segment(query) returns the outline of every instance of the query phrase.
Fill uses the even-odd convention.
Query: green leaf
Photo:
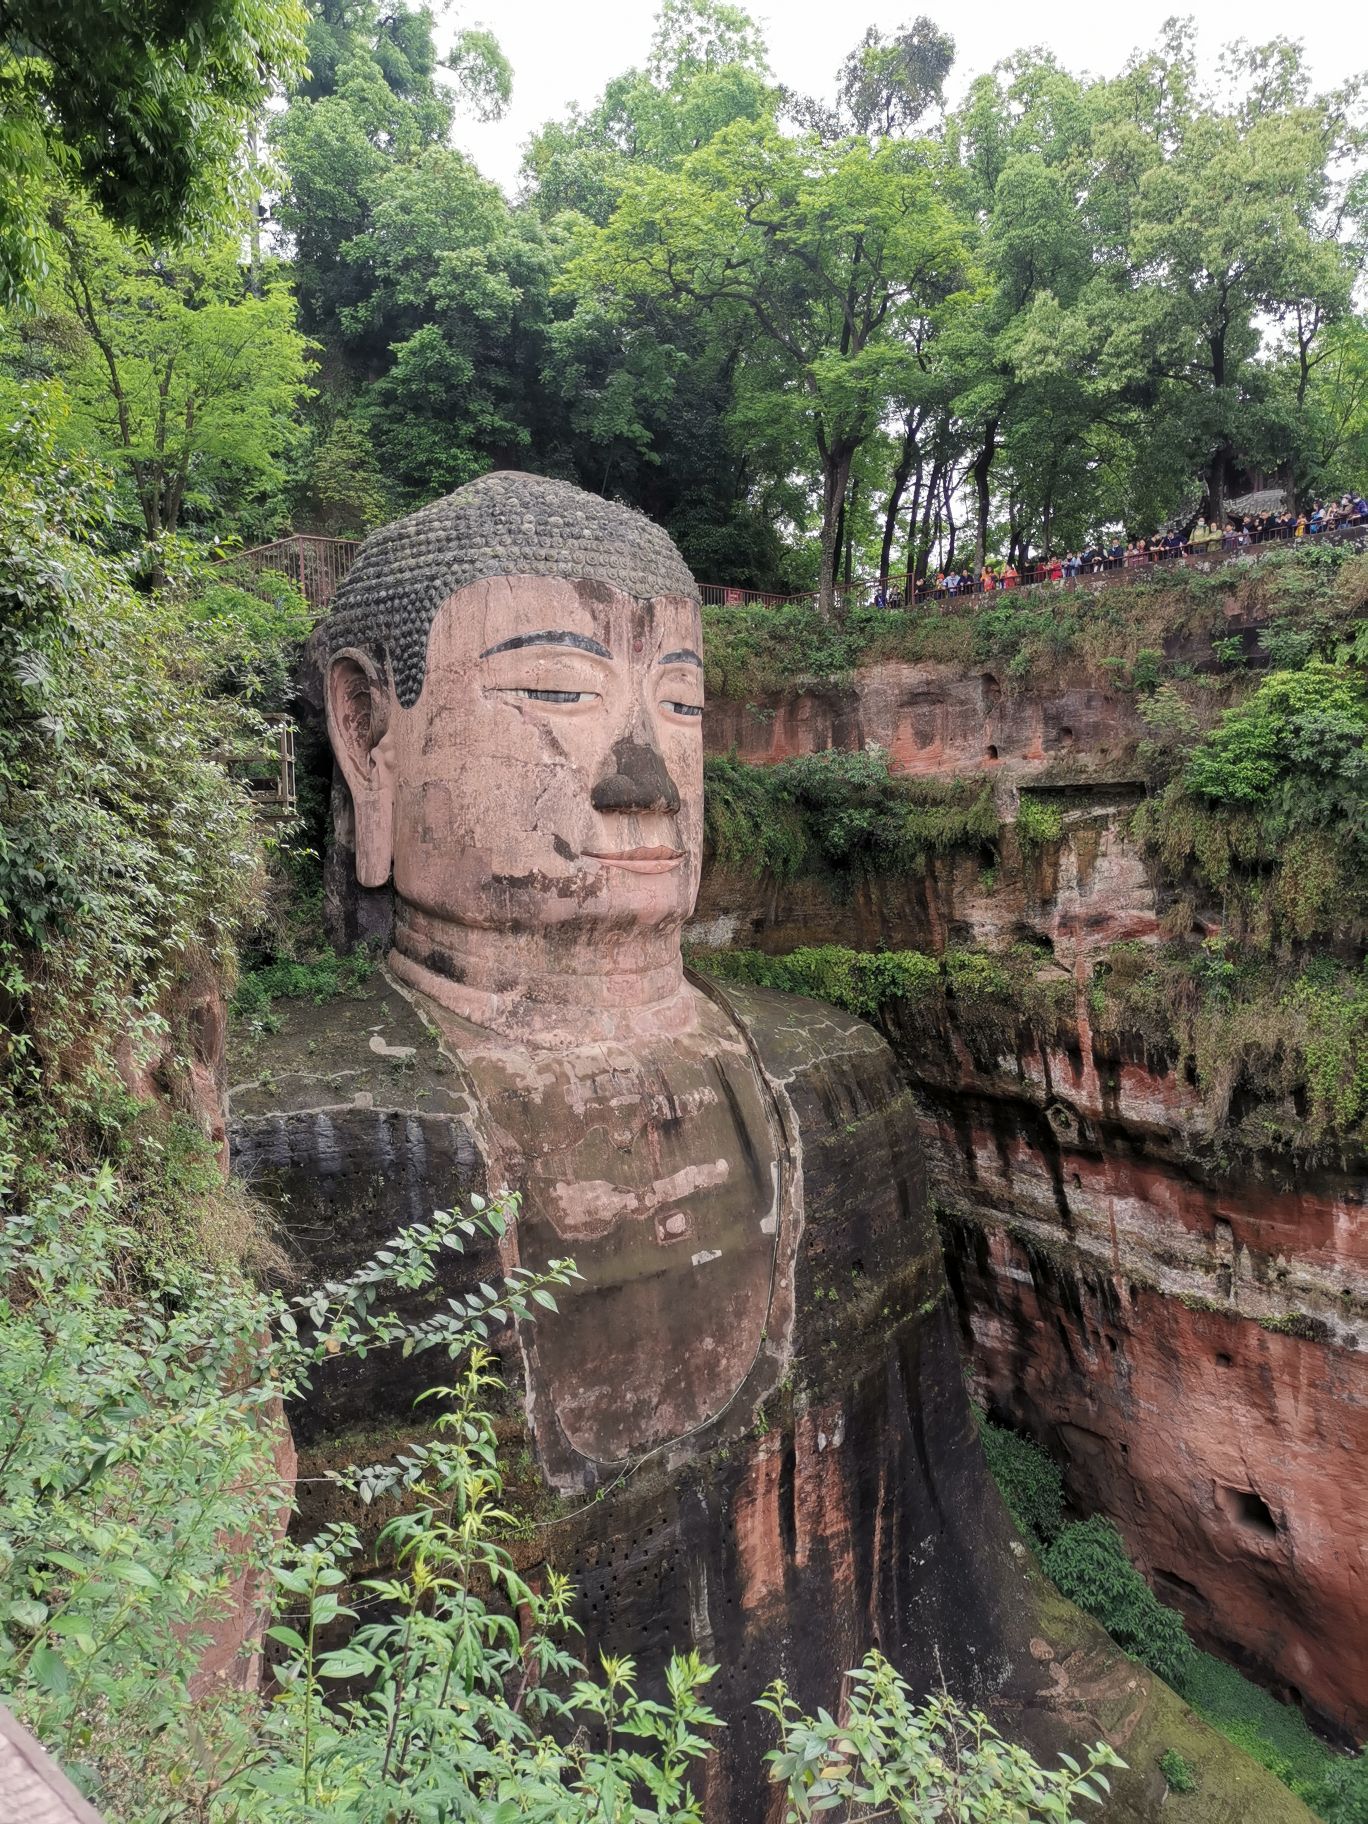
[[[29,1668],[32,1676],[42,1687],[57,1696],[65,1695],[70,1687],[70,1672],[64,1661],[56,1651],[46,1644],[39,1644],[30,1657]]]

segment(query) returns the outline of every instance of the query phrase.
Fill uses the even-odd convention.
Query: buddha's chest
[[[761,1350],[768,1320],[787,1185],[781,1133],[772,1095],[741,1034],[720,1010],[707,1005],[695,1034],[627,1049],[603,1045],[540,1054],[468,1037],[459,1052],[479,1099],[491,1184],[506,1186],[522,1198],[514,1245],[519,1263],[535,1268],[569,1257],[581,1277],[529,1338],[528,1357],[540,1438],[553,1417],[558,1443],[597,1464],[615,1464],[697,1428],[722,1412],[743,1384]]]

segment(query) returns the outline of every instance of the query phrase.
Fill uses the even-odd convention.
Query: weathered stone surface
[[[1121,939],[1155,940],[1159,928],[1155,893],[1144,861],[1125,829],[1125,816],[1139,797],[1137,788],[1123,784],[1057,788],[1049,796],[1059,806],[1066,839],[1060,849],[1032,859],[1025,867],[1014,845],[1007,849],[1015,865],[1001,866],[993,849],[931,857],[921,872],[859,879],[848,896],[837,896],[820,877],[778,882],[770,877],[712,863],[705,870],[695,911],[683,934],[694,948],[756,948],[777,955],[803,945],[838,943],[857,949],[912,948],[940,955],[947,947],[974,944],[1002,947],[1025,937],[1050,948],[1058,965],[1080,980],[1087,976],[1099,951]],[[1003,814],[1014,817],[1015,802],[1007,803]]]
[[[875,742],[889,751],[891,768],[896,773],[953,775],[988,774],[1024,779],[1083,751],[1097,764],[1116,760],[1144,734],[1132,699],[1112,690],[1076,685],[1050,692],[1007,690],[992,668],[968,674],[945,664],[890,662],[862,669],[848,685],[815,684],[797,695],[761,696],[754,704],[720,700],[710,702],[706,733],[709,752],[734,752],[744,760],[766,763],[832,747],[853,750]]]
[[[1165,1790],[1154,1763],[1162,1747],[1176,1746],[1205,1771],[1198,1819],[1305,1824],[1300,1803],[1192,1719],[1175,1698],[1034,1577],[988,1477],[967,1402],[954,1321],[918,1159],[916,1108],[886,1043],[867,1025],[829,1008],[756,990],[727,989],[718,1004],[746,1044],[801,1166],[802,1200],[783,1358],[770,1353],[742,1383],[738,1397],[691,1433],[596,1470],[604,1491],[521,1550],[530,1571],[539,1553],[576,1578],[586,1658],[604,1649],[635,1654],[649,1686],[672,1649],[695,1645],[723,1667],[712,1693],[729,1726],[709,1778],[708,1817],[731,1824],[757,1824],[770,1810],[762,1757],[770,1742],[753,1698],[780,1673],[805,1703],[836,1702],[840,1672],[877,1644],[923,1689],[939,1681],[994,1708],[1006,1730],[1048,1755],[1106,1732],[1130,1763],[1108,1816],[1122,1824],[1157,1818]],[[330,1271],[383,1237],[390,1209],[452,1200],[453,1180],[393,1146],[386,1122],[424,1110],[428,1162],[456,1158],[489,1123],[467,1057],[434,1055],[431,1031],[392,985],[378,976],[358,1000],[289,1008],[285,1028],[265,1039],[234,1094],[233,1146],[257,1150],[259,1186],[279,1201],[285,1232]],[[413,1386],[384,1373],[325,1395],[307,1419],[316,1460],[328,1436],[367,1420],[369,1455],[388,1420],[401,1437]],[[539,1343],[563,1320],[572,1339],[606,1327],[615,1293],[602,1274],[540,1328]],[[312,1116],[329,1112],[335,1141],[320,1152]],[[370,1048],[371,1037],[418,1060],[401,1068]],[[517,1349],[507,1333],[500,1341],[517,1380]],[[482,1168],[468,1166],[464,1183],[485,1182]]]
[[[948,1227],[950,1271],[976,1365],[975,1382],[995,1412],[1032,1427],[1066,1462],[1077,1499],[1112,1515],[1162,1598],[1182,1610],[1198,1642],[1232,1658],[1354,1740],[1368,1731],[1368,1647],[1361,1596],[1368,1562],[1368,1489],[1360,1470],[1368,1448],[1368,1364],[1363,1355],[1261,1328],[1230,1309],[1209,1310],[1062,1253],[1048,1252],[1023,1234],[956,1223]]]
[[[397,988],[379,977],[359,994],[320,1006],[292,1002],[286,1025],[235,1055],[228,1098],[228,1131],[233,1169],[278,1216],[280,1236],[302,1286],[345,1276],[362,1264],[401,1227],[430,1218],[486,1184],[471,1125],[467,1087],[439,1046],[434,1032]],[[427,1363],[392,1350],[325,1363],[316,1371],[310,1399],[291,1413],[300,1441],[361,1422],[405,1417],[430,1378]],[[417,1295],[406,1307],[415,1317],[497,1266],[497,1249],[487,1247],[473,1256],[441,1255],[444,1277],[431,1294]]]

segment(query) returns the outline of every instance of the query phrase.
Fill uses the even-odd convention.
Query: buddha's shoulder
[[[767,1076],[789,1084],[836,1071],[889,1079],[897,1072],[887,1040],[868,1022],[831,1004],[752,985],[722,980],[690,972],[689,979],[697,992],[722,1008],[745,1033]]]

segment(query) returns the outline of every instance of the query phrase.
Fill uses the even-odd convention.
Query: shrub
[[[999,828],[990,785],[985,782],[901,779],[890,774],[887,754],[877,747],[859,751],[825,750],[761,768],[728,756],[705,761],[705,836],[712,851],[722,864],[787,880],[802,875],[824,875],[842,892],[863,876],[901,873],[925,864],[926,856],[995,840]]]
[[[831,1002],[863,1017],[874,1017],[888,1000],[901,999],[915,1001],[939,989],[940,967],[934,958],[915,951],[859,953],[837,945],[802,948],[777,957],[754,951],[720,951],[696,954],[691,960],[700,970],[721,979],[761,986]]]
[[[283,711],[293,695],[293,673],[316,617],[297,585],[283,575],[269,572],[240,581],[218,568],[190,585],[185,612],[205,659],[208,676],[216,690],[240,697],[263,710]]]
[[[1015,1820],[1017,1824],[1072,1824],[1076,1799],[1102,1805],[1110,1785],[1102,1769],[1126,1765],[1106,1743],[1093,1745],[1084,1768],[1067,1755],[1062,1770],[1043,1770],[1024,1749],[1004,1741],[980,1712],[966,1709],[943,1691],[921,1706],[889,1663],[875,1652],[848,1676],[849,1699],[839,1722],[823,1709],[815,1717],[801,1712],[780,1680],[766,1693],[759,1706],[773,1718],[780,1732],[780,1747],[769,1755],[773,1778],[787,1786],[788,1818],[799,1824],[820,1816],[881,1817],[907,1824],[933,1824],[933,1820]]]
[[[1129,1559],[1116,1527],[1101,1515],[1066,1526],[1043,1556],[1044,1569],[1062,1593],[1098,1620],[1115,1641],[1170,1684],[1179,1683],[1194,1651],[1179,1613],[1160,1603]]]
[[[1165,1749],[1158,1758],[1158,1766],[1169,1790],[1179,1794],[1187,1794],[1197,1790],[1197,1779],[1194,1767],[1174,1749]]]
[[[294,1824],[305,1816],[345,1824],[476,1816],[555,1824],[629,1824],[646,1816],[686,1824],[700,1816],[689,1786],[716,1720],[703,1699],[714,1670],[692,1653],[669,1661],[660,1702],[637,1697],[633,1662],[607,1656],[591,1678],[570,1652],[572,1587],[552,1570],[530,1584],[500,1540],[510,1524],[489,1404],[497,1384],[486,1339],[510,1314],[527,1323],[574,1271],[559,1261],[539,1277],[522,1268],[407,1325],[388,1308],[389,1293],[430,1285],[437,1253],[503,1233],[502,1206],[407,1229],[346,1281],[286,1298],[254,1291],[235,1276],[188,1269],[149,1283],[138,1300],[118,1296],[122,1232],[111,1175],[58,1189],[0,1238],[0,1496],[6,1516],[0,1551],[0,1690],[114,1824],[196,1818],[226,1824]],[[851,1675],[852,1700],[838,1736],[827,1712],[803,1717],[778,1685],[762,1699],[781,1736],[769,1763],[795,1817],[827,1810],[826,1794],[878,1791],[917,1824],[972,1796],[1026,1819],[1068,1820],[1071,1799],[1100,1797],[1115,1757],[1102,1747],[1052,1773],[942,1693],[923,1706],[877,1654]],[[360,1540],[348,1524],[276,1551],[273,1530],[292,1499],[272,1461],[276,1401],[300,1390],[314,1361],[395,1344],[442,1352],[458,1363],[451,1385],[430,1392],[442,1410],[430,1437],[389,1462],[339,1471],[339,1482],[363,1501],[399,1504],[377,1542],[388,1568],[347,1588]],[[192,1697],[190,1686],[211,1624],[233,1608],[243,1571],[270,1579],[279,1600],[270,1636],[284,1650],[274,1702],[228,1688]]]
[[[1063,1524],[1063,1490],[1060,1469],[1040,1447],[1015,1431],[996,1425],[980,1414],[979,1426],[989,1469],[1010,1513],[1024,1534],[1039,1549],[1049,1544],[1058,1534]]]
[[[1316,660],[1298,671],[1274,671],[1248,699],[1223,714],[1220,724],[1191,755],[1186,776],[1187,787],[1200,797],[1222,804],[1265,804],[1276,791],[1279,810],[1293,817],[1317,813],[1338,802],[1342,783],[1351,784],[1360,803],[1368,770],[1368,691],[1347,667]]]
[[[13,464],[0,477],[0,986],[9,1038],[0,1072],[0,1197],[25,1156],[40,1160],[68,1140],[119,1080],[115,1054],[126,1046],[138,1066],[158,1057],[166,1039],[165,1008],[174,987],[230,969],[235,930],[257,898],[261,855],[247,799],[210,755],[252,735],[257,725],[239,702],[214,698],[183,604],[170,596],[149,597],[131,587],[127,566],[101,542],[110,511],[110,480],[58,457],[51,413],[37,407],[14,438]]]
[[[1220,894],[1238,934],[1265,947],[1283,937],[1305,939],[1341,926],[1368,903],[1368,693],[1358,673],[1344,664],[1313,660],[1300,670],[1274,672],[1191,748],[1180,776],[1136,810],[1132,831],[1172,878],[1194,877],[1202,887]]]
[[[1061,808],[1058,804],[1034,795],[1023,793],[1019,798],[1017,819],[1014,826],[1022,849],[1034,849],[1058,842],[1061,838],[1063,825]]]

